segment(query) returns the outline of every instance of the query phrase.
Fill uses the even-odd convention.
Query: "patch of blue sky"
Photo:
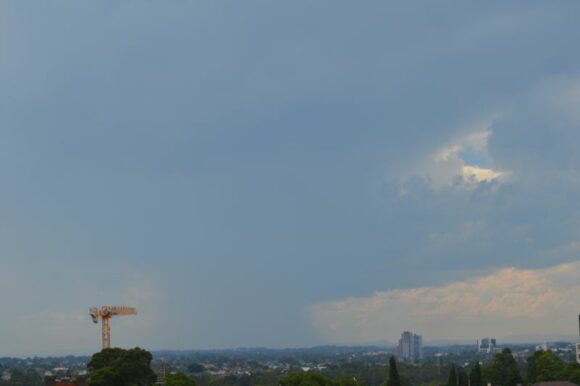
[[[475,166],[482,168],[492,168],[492,163],[487,154],[483,151],[477,151],[470,147],[465,147],[458,152],[458,156],[464,161],[466,165]]]

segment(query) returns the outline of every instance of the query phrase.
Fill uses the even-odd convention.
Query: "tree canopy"
[[[564,361],[550,350],[546,351],[537,351],[531,356],[527,360],[528,367],[527,378],[528,383],[533,383],[545,381],[550,381],[561,380],[565,365]]]
[[[332,379],[321,374],[315,371],[309,371],[307,372],[293,372],[288,374],[281,379],[279,383],[280,386],[360,386],[365,384],[358,381],[353,377],[341,377],[338,379]]]
[[[576,383],[580,383],[580,365],[573,363],[565,363],[560,357],[550,350],[545,351],[537,351],[527,359],[527,382],[530,384],[547,381],[570,381]]]
[[[493,385],[504,386],[514,386],[523,383],[515,358],[514,358],[510,349],[506,348],[501,351],[502,352],[496,354],[493,362],[488,372],[489,379]]]
[[[13,369],[11,375],[11,379],[8,381],[0,380],[0,386],[40,386],[44,384],[41,377],[32,369]]]
[[[448,379],[447,386],[458,386],[458,381],[457,372],[456,368],[454,364],[452,364],[450,370]]]
[[[185,374],[181,372],[176,372],[178,373],[167,375],[165,379],[166,383],[166,386],[196,386],[196,381]]]
[[[194,362],[188,365],[188,371],[191,373],[198,374],[196,373],[201,373],[205,370],[204,366],[196,362]]]
[[[475,365],[472,369],[470,375],[470,386],[483,386],[483,381],[480,363],[478,362],[477,361]]]
[[[466,371],[463,367],[458,367],[457,370],[457,381],[459,386],[469,386],[469,379],[468,375]]]
[[[389,361],[389,378],[387,381],[386,385],[389,386],[401,386],[401,382],[397,367],[397,364],[395,359],[392,355]]]
[[[89,372],[89,385],[94,386],[149,386],[154,384],[156,380],[156,376],[151,367],[152,356],[148,351],[138,348],[127,350],[116,348],[109,348],[93,355],[88,365]]]

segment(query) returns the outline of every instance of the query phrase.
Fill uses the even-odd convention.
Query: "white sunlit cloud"
[[[500,181],[508,175],[504,172],[487,166],[490,162],[490,157],[487,151],[487,144],[492,132],[489,128],[492,122],[490,121],[484,124],[484,127],[472,132],[465,136],[459,138],[437,151],[430,161],[425,173],[435,188],[441,188],[453,185],[457,185],[465,189],[472,189],[480,183],[485,182]]]
[[[441,286],[403,289],[378,292],[369,297],[340,299],[313,305],[310,310],[312,324],[328,342],[345,343],[375,342],[389,340],[394,342],[403,330],[413,330],[424,335],[427,340],[474,340],[482,336],[512,337],[537,334],[551,335],[574,336],[577,328],[577,314],[580,307],[580,261],[542,269],[525,269],[507,268],[478,277]]]
[[[468,186],[472,186],[478,183],[488,181],[493,181],[498,179],[505,175],[505,173],[500,171],[489,168],[483,168],[476,166],[464,165],[462,169],[462,176],[463,180]]]
[[[491,127],[495,116],[476,124],[466,130],[467,134],[463,134],[451,140],[428,156],[419,166],[409,173],[412,176],[419,176],[426,179],[433,188],[437,190],[452,187],[468,190],[474,189],[481,183],[503,183],[510,173],[492,167],[492,160],[487,150],[488,141],[492,134]]]

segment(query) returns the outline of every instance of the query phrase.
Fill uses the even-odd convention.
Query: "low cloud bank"
[[[371,296],[363,298],[349,298],[321,303],[311,306],[310,314],[313,325],[327,341],[337,343],[355,343],[385,341],[395,341],[403,330],[412,330],[424,335],[425,340],[474,340],[483,336],[503,337],[512,335],[557,334],[573,337],[577,331],[577,316],[580,309],[580,261],[542,269],[525,269],[507,268],[483,276],[436,287],[425,287],[378,292]]]

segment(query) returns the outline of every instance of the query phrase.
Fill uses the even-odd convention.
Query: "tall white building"
[[[396,355],[398,359],[405,361],[415,362],[423,358],[423,343],[422,336],[413,333],[405,330],[402,334],[399,340],[398,345],[396,349]]]
[[[494,338],[489,337],[478,340],[478,351],[481,353],[492,353],[496,350],[497,346],[496,339]]]

